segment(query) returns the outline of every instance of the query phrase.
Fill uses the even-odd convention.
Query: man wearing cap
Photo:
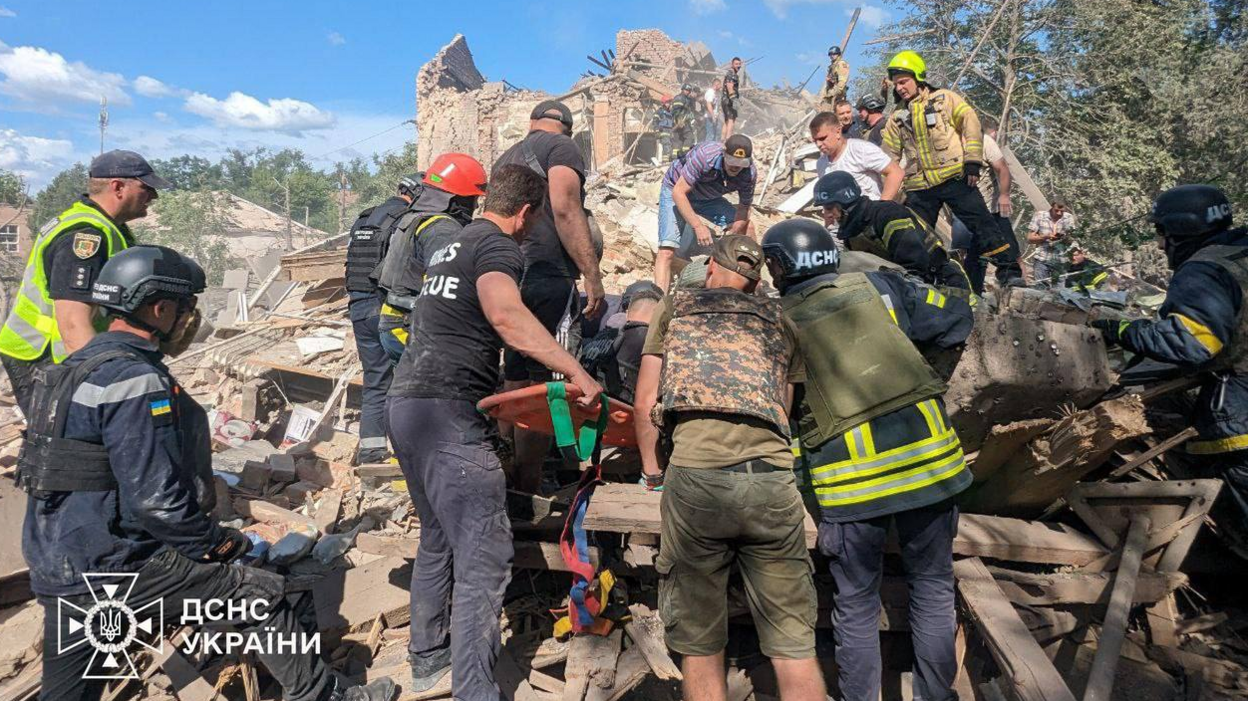
[[[883,99],[874,95],[867,95],[859,100],[857,107],[860,123],[862,127],[862,133],[860,137],[878,146],[882,145],[883,131],[886,121],[882,115],[885,108],[885,103]]]
[[[788,411],[793,389],[804,373],[795,327],[785,317],[778,301],[755,294],[764,258],[758,243],[745,235],[727,235],[714,242],[704,289],[681,289],[659,302],[644,345],[633,416],[647,486],[663,487],[661,548],[656,567],[660,576],[660,609],[667,628],[667,645],[682,655],[684,699],[726,699],[724,652],[728,636],[727,582],[734,562],[743,578],[763,653],[772,659],[782,699],[823,700],[826,692],[815,656],[816,597],[803,523],[806,513],[793,476]]]
[[[108,258],[135,243],[127,222],[144,217],[151,202],[157,200],[157,190],[171,187],[170,183],[156,174],[149,163],[139,154],[129,151],[115,150],[99,155],[89,166],[88,192],[42,227],[29,256],[21,286],[16,295],[8,318],[0,332],[0,359],[11,382],[19,407],[27,413],[37,367],[48,362],[58,363],[91,340],[100,329],[93,325],[91,301],[92,285]]]
[[[752,163],[752,142],[745,135],[733,135],[723,142],[710,142],[699,145],[673,163],[663,179],[659,199],[659,247],[655,262],[655,282],[666,291],[669,287],[673,263],[679,249],[681,259],[686,260],[701,252],[712,243],[712,235],[703,218],[720,228],[732,233],[751,234],[750,211],[757,178],[756,169]],[[729,190],[738,192],[738,204],[734,206],[723,197]]]
[[[536,213],[522,247],[526,264],[520,290],[525,304],[551,334],[557,336],[574,355],[579,338],[568,330],[579,327],[580,315],[595,317],[605,308],[605,295],[587,212],[584,207],[586,166],[579,148],[572,139],[573,114],[565,104],[549,99],[538,104],[531,114],[529,134],[499,157],[494,166],[494,174],[505,164],[525,165],[547,179],[547,193],[542,210]],[[514,432],[516,489],[534,492],[540,487],[541,467],[551,445],[549,436],[517,428]],[[550,369],[510,349],[504,356],[506,389],[515,389],[554,379]],[[583,276],[587,300],[581,310],[576,279]]]

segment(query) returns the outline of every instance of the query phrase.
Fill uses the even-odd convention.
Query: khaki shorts
[[[805,544],[804,527],[805,510],[791,469],[758,474],[709,469],[672,467],[667,471],[661,505],[662,520],[661,543],[657,567],[660,574],[660,608],[669,647],[683,655],[708,656],[722,652],[728,641],[727,586],[733,564],[739,568],[763,653],[772,658],[805,659],[814,657],[817,605],[812,573],[814,569]]]

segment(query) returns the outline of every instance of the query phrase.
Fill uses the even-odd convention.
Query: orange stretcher
[[[498,420],[513,423],[525,429],[556,436],[547,384],[539,384],[517,390],[492,395],[480,401],[477,406],[478,410]],[[636,442],[633,421],[633,410],[631,405],[615,399],[608,399],[608,410],[606,424],[602,437],[602,444],[620,447],[636,447]],[[597,407],[591,410],[582,409],[575,401],[583,394],[576,386],[565,383],[556,383],[562,385],[568,409],[571,415],[573,425],[577,427],[594,424],[599,419],[599,411]]]

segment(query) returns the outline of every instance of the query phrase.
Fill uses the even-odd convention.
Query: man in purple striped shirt
[[[749,215],[758,174],[752,162],[752,144],[748,136],[731,135],[725,142],[707,142],[697,146],[672,164],[663,180],[659,200],[659,248],[655,262],[655,282],[666,291],[670,285],[673,261],[678,257],[687,262],[695,254],[708,252],[713,239],[707,221],[721,229],[725,233],[754,234]],[[734,206],[723,197],[730,191],[738,192],[738,203]]]

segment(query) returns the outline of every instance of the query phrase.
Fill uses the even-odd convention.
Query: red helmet
[[[457,153],[447,153],[438,156],[426,171],[423,183],[435,188],[455,195],[466,196],[484,196],[487,176],[484,168],[477,160],[467,154]]]

